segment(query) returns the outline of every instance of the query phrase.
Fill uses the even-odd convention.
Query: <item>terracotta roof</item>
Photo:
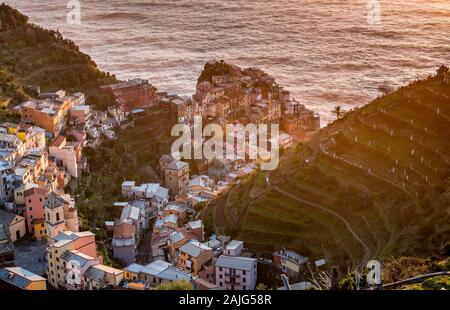
[[[59,136],[56,140],[52,145],[52,146],[56,147],[60,147],[63,142],[64,142],[66,138],[63,136]]]
[[[122,223],[114,227],[114,238],[124,239],[125,238],[132,238],[135,232],[135,228],[132,224],[126,223]]]
[[[48,191],[45,189],[38,187],[33,187],[35,188],[31,188],[25,191],[24,192],[24,197],[25,197],[38,193],[44,195],[48,194]]]

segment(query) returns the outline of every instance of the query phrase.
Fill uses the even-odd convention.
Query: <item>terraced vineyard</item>
[[[308,143],[285,155],[278,170],[271,173],[268,192],[254,201],[248,200],[245,213],[240,220],[240,235],[253,250],[269,250],[282,246],[293,248],[313,257],[325,255],[336,263],[345,264],[351,261],[356,265],[370,258],[381,258],[392,255],[426,255],[437,251],[442,242],[450,238],[450,187],[450,73],[446,67],[441,67],[436,75],[425,80],[418,81],[380,98],[366,106],[349,112],[342,118],[324,128]]]

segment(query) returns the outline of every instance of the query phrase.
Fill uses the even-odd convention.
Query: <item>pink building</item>
[[[25,213],[27,229],[28,233],[32,234],[34,233],[33,228],[32,221],[35,219],[45,219],[44,210],[44,205],[46,201],[48,195],[48,191],[38,187],[27,189],[24,193],[25,207]]]

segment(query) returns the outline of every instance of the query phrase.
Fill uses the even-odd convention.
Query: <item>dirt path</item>
[[[271,185],[270,180],[268,175],[265,180],[267,181],[269,190],[275,191],[288,197],[295,200],[308,205],[332,215],[332,216],[336,218],[340,221],[345,225],[347,229],[355,239],[363,248],[365,253],[363,258],[359,266],[360,268],[364,268],[370,257],[371,253],[370,249],[366,243],[362,240],[351,226],[349,222],[342,216],[336,212],[332,210],[322,206],[315,203],[310,202],[300,198],[293,194],[283,190],[276,186]]]

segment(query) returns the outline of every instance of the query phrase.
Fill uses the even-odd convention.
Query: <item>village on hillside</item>
[[[248,159],[195,160],[197,175],[192,175],[190,163],[178,160],[169,151],[160,158],[158,169],[162,182],[138,184],[135,180],[125,180],[121,188],[123,200],[115,202],[110,208],[119,209],[120,217],[107,220],[102,228],[106,234],[108,256],[115,262],[114,266],[100,254],[96,245],[96,232],[81,231],[82,221],[87,215],[78,213],[75,197],[64,191],[70,180],[89,173],[89,163],[83,155],[83,148],[95,148],[105,140],[116,140],[116,129],[134,125],[132,119],[162,106],[168,107],[177,122],[192,125],[196,115],[206,122],[224,125],[228,123],[254,124],[281,123],[280,148],[289,148],[320,128],[320,117],[293,98],[270,75],[257,68],[242,69],[222,62],[210,62],[205,67],[209,75],[199,81],[195,94],[190,98],[159,91],[146,80],[136,79],[102,87],[101,91],[116,98],[106,111],[99,111],[87,102],[83,93],[68,94],[63,90],[43,94],[35,86],[35,97],[13,108],[20,116],[20,123],[0,123],[0,163],[2,176],[0,183],[0,282],[26,289],[43,289],[50,287],[57,289],[154,289],[163,284],[184,279],[195,289],[253,290],[259,285],[267,287],[264,276],[271,272],[280,285],[279,289],[307,289],[313,286],[304,274],[311,274],[326,264],[325,259],[310,263],[307,258],[293,251],[280,248],[270,260],[257,258],[245,248],[245,240],[234,240],[223,234],[205,235],[204,225],[199,217],[200,206],[213,201],[246,176],[258,171],[259,161]]]

